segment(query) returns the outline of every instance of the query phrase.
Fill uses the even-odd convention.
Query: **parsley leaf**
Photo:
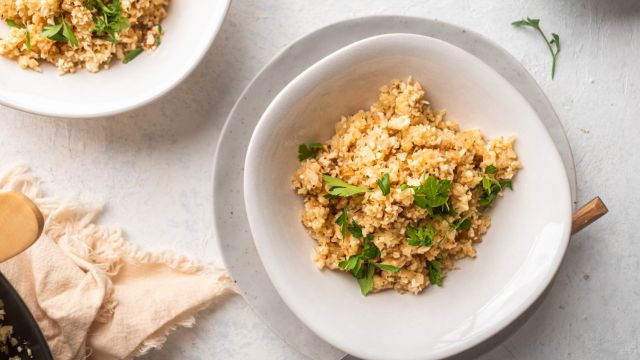
[[[303,161],[307,159],[314,158],[319,150],[322,149],[322,145],[318,143],[312,143],[308,145],[307,144],[303,144],[299,145],[298,150],[298,159],[299,161]]]
[[[351,234],[354,237],[359,239],[363,237],[362,228],[355,220],[352,220],[351,224],[348,225],[348,230]]]
[[[492,165],[485,167],[485,173],[488,174],[492,174],[492,175],[497,173],[498,169],[496,166]]]
[[[114,43],[118,42],[116,34],[130,27],[130,24],[127,18],[122,15],[120,0],[113,0],[107,5],[101,0],[87,0],[87,8],[90,10],[95,10],[96,12],[93,19],[94,23],[94,27],[92,31],[95,35]]]
[[[362,250],[362,255],[365,260],[370,260],[374,259],[379,258],[381,254],[380,251],[373,242],[373,238],[374,238],[373,234],[368,234],[365,238],[363,252]]]
[[[357,279],[362,293],[365,297],[373,288],[373,279],[375,272],[375,268],[379,268],[381,270],[392,272],[399,272],[400,268],[387,264],[372,262],[372,260],[380,257],[380,251],[373,243],[374,234],[369,234],[365,237],[363,250],[360,254],[352,255],[345,260],[339,262],[338,266],[344,270],[349,272]]]
[[[336,224],[340,225],[343,238],[346,237],[348,222],[348,209],[346,206],[343,210],[342,214],[340,215],[336,221]]]
[[[387,196],[390,192],[390,175],[386,172],[378,181],[377,179],[377,183],[383,195]]]
[[[400,270],[400,268],[391,265],[379,263],[373,263],[374,266],[377,267],[382,270],[393,272],[399,272]]]
[[[359,283],[362,295],[366,296],[373,288],[373,278],[375,270],[375,267],[369,264],[367,267],[366,273],[366,277],[360,278],[358,279],[358,283]]]
[[[364,261],[360,255],[352,255],[346,260],[339,262],[339,267],[351,273],[355,277],[360,279],[363,275],[362,268]]]
[[[499,192],[506,188],[513,190],[512,180],[506,179],[497,179],[481,174],[482,178],[481,183],[477,186],[482,188],[484,191],[479,200],[478,203],[482,208],[486,208],[490,206],[497,197]],[[489,171],[489,167],[484,171],[488,174],[492,174]]]
[[[133,60],[143,52],[143,48],[137,48],[135,49],[130,51],[124,56],[123,61],[124,64],[127,64]]]
[[[26,48],[29,52],[31,49],[31,40],[29,31],[26,28],[24,31],[25,37],[25,42]]]
[[[550,53],[552,57],[552,67],[551,74],[553,80],[555,76],[556,63],[557,57],[561,49],[560,38],[558,34],[552,32],[552,38],[550,41],[539,26],[540,20],[538,19],[533,19],[528,17],[524,19],[511,23],[515,27],[530,27],[536,30],[542,37],[546,43]]]
[[[432,245],[435,238],[435,231],[433,227],[428,223],[424,228],[420,228],[408,227],[406,231],[407,237],[407,243],[412,246],[415,246],[419,247],[423,246],[427,247]]]
[[[28,30],[25,25],[18,23],[13,20],[9,19],[4,20],[8,26],[19,29],[23,29],[23,31],[25,38],[25,45],[27,50],[30,51],[31,49],[31,41],[30,34]]]
[[[332,187],[329,191],[329,195],[334,196],[348,197],[351,196],[367,192],[371,192],[373,190],[358,187],[347,183],[337,178],[332,177],[327,175],[323,175],[323,180]]]
[[[161,24],[159,24],[158,27],[158,33],[155,44],[156,47],[160,46],[162,41],[162,37],[164,34],[163,29]]]
[[[43,28],[41,35],[53,41],[60,42],[70,42],[74,46],[78,46],[78,41],[71,29],[71,28],[67,23],[63,16],[61,16],[59,21],[58,18],[54,18],[54,25],[47,26]]]
[[[78,45],[78,41],[70,27],[67,23],[63,16],[62,19],[63,32],[62,33],[65,38],[69,40],[69,42],[75,47],[79,46]]]
[[[20,24],[15,21],[10,19],[6,19],[5,21],[8,26],[19,29],[24,29],[25,27],[24,25]]]
[[[459,220],[455,223],[451,225],[453,229],[457,231],[458,230],[464,231],[470,229],[472,224],[470,217],[472,216],[471,212],[464,217]]]
[[[418,186],[414,188],[414,204],[419,207],[428,209],[431,214],[433,214],[433,208],[445,208],[447,213],[449,209],[449,194],[451,186],[451,180],[438,180],[435,176],[431,175]]]
[[[432,261],[427,261],[426,265],[427,267],[428,275],[430,283],[435,285],[442,286],[442,273],[441,264],[439,260],[434,260]]]

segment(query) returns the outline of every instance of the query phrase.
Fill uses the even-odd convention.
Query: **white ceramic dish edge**
[[[65,118],[84,119],[105,117],[112,116],[127,112],[149,104],[159,99],[171,91],[186,79],[195,69],[201,62],[213,43],[223,24],[230,7],[232,0],[220,0],[222,3],[221,14],[216,18],[213,26],[209,28],[209,32],[203,36],[204,45],[186,68],[165,87],[156,92],[138,100],[116,108],[107,109],[107,108],[92,112],[88,111],[83,112],[79,112],[67,109],[47,110],[39,107],[34,108],[21,104],[17,104],[0,95],[0,104],[17,110],[38,115],[59,118]],[[14,71],[29,71],[27,70],[22,70],[16,65]],[[50,66],[46,64],[48,71],[56,71]],[[90,76],[99,76],[99,73]]]
[[[517,311],[513,313],[511,317],[507,318],[496,324],[492,330],[481,336],[476,336],[474,340],[465,344],[463,348],[458,347],[454,347],[446,351],[434,355],[435,357],[448,356],[455,354],[481,342],[506,326],[530,306],[546,287],[557,270],[565,251],[569,236],[569,228],[565,226],[563,234],[564,243],[561,251],[557,254],[553,261],[553,267],[554,271],[547,274],[543,281],[539,282],[536,289]],[[329,341],[335,345],[354,354],[361,356],[371,355],[375,356],[375,354],[363,354],[357,349],[350,349],[342,344],[338,344],[333,341]],[[302,73],[298,78],[294,79],[278,96],[282,95],[288,88],[296,85],[296,80],[302,76]],[[571,213],[569,205],[566,212],[566,220],[565,224],[570,224]],[[251,178],[251,168],[248,163],[246,167],[248,175],[246,178]],[[248,186],[248,182],[245,181],[245,193],[250,192],[252,189]],[[568,179],[565,177],[566,193],[569,193]],[[299,311],[292,307],[293,311],[304,320]],[[273,281],[280,293],[282,290],[278,285],[277,281]],[[334,54],[318,62],[321,63],[336,54]],[[306,322],[310,327],[318,332],[311,323]],[[249,154],[256,150],[250,146],[249,150]],[[318,333],[327,340],[326,334]],[[312,71],[317,64],[306,71]],[[261,124],[259,123],[256,129],[256,134]],[[558,162],[560,158],[556,151]],[[283,296],[286,303],[288,298]],[[361,42],[359,42],[348,47],[349,48]],[[251,155],[247,155],[247,159],[251,158]],[[265,115],[271,110],[267,109]],[[247,209],[251,208],[247,203]],[[261,253],[259,245],[258,252]],[[267,266],[267,271],[269,274],[269,269]],[[383,34],[381,37],[388,36]],[[570,204],[570,198],[568,202]]]

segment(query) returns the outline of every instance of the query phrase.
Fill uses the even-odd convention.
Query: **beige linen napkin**
[[[195,313],[212,304],[215,299],[233,291],[233,284],[226,272],[170,253],[151,253],[141,251],[123,240],[120,230],[107,228],[93,224],[101,209],[77,203],[42,197],[37,179],[24,167],[17,167],[0,178],[0,191],[21,191],[35,201],[42,211],[45,218],[44,235],[28,251],[0,265],[0,270],[10,281],[25,301],[42,329],[56,360],[94,359],[99,360],[128,359],[145,354],[152,349],[161,347],[169,333],[180,326],[193,326]]]

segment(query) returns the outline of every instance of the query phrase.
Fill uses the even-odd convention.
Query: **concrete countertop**
[[[170,249],[205,260],[221,263],[212,233],[211,204],[211,168],[215,145],[229,110],[252,77],[284,46],[312,30],[343,19],[376,14],[403,14],[433,18],[464,26],[490,37],[521,61],[539,82],[558,112],[571,143],[577,169],[579,205],[600,194],[611,213],[573,238],[564,262],[547,297],[529,321],[504,343],[483,355],[483,359],[561,359],[640,358],[640,257],[632,250],[638,247],[637,216],[640,211],[640,182],[631,176],[640,167],[640,158],[635,153],[640,147],[640,2],[635,0],[437,1],[336,0],[316,1],[280,0],[276,1],[234,0],[220,34],[202,64],[183,84],[156,103],[120,116],[91,120],[71,120],[44,118],[0,107],[0,161],[5,169],[17,162],[29,163],[50,194],[77,195],[87,200],[105,200],[108,204],[101,223],[122,227],[130,240],[147,249]],[[239,297],[233,297],[204,313],[194,329],[182,329],[172,336],[163,349],[148,355],[146,359],[302,359],[261,322]],[[554,82],[550,77],[550,55],[537,33],[511,28],[510,22],[526,16],[539,17],[544,31],[560,33],[563,46]]]

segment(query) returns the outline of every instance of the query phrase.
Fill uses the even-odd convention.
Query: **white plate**
[[[445,40],[462,48],[481,59],[508,80],[528,101],[543,120],[561,154],[572,187],[572,199],[575,199],[575,171],[570,148],[561,125],[547,98],[534,80],[516,59],[489,39],[474,32],[449,24],[421,18],[401,16],[376,16],[343,21],[315,31],[290,44],[270,62],[253,80],[238,100],[228,118],[219,141],[214,168],[214,211],[215,229],[220,249],[228,269],[237,283],[244,298],[252,308],[276,334],[301,353],[312,359],[335,360],[345,355],[320,339],[296,318],[284,303],[269,280],[258,256],[248,228],[242,192],[243,168],[247,145],[257,121],[273,98],[285,85],[310,65],[334,51],[355,41],[375,35],[396,32],[407,32],[426,35]],[[508,336],[511,332],[501,335],[486,344],[498,343]],[[487,349],[473,348],[475,355]]]
[[[351,354],[368,359],[437,359],[464,351],[495,334],[524,312],[540,295],[554,276],[565,253],[571,229],[571,199],[569,183],[560,158],[551,138],[534,110],[516,89],[490,67],[474,56],[441,40],[410,34],[388,34],[360,41],[332,54],[298,76],[275,98],[258,123],[250,143],[245,165],[245,205],[255,244],[269,276],[279,293],[295,314],[316,333],[333,345]],[[492,225],[482,244],[477,246],[478,259],[459,262],[460,271],[451,272],[441,290],[432,288],[420,296],[402,296],[390,291],[363,298],[352,278],[346,274],[333,271],[319,272],[311,260],[314,243],[300,223],[301,199],[289,187],[291,176],[299,165],[296,157],[298,144],[328,139],[334,131],[335,122],[343,115],[368,107],[376,99],[377,89],[393,78],[405,78],[411,75],[425,86],[428,98],[436,109],[448,109],[449,118],[458,120],[462,128],[480,128],[489,136],[518,135],[517,152],[525,166],[514,182],[515,192],[507,194],[492,211]]]
[[[94,74],[82,70],[74,74],[59,76],[56,67],[42,63],[43,73],[23,70],[15,62],[0,56],[0,76],[2,83],[0,90],[0,104],[28,112],[56,117],[83,118],[112,115],[133,109],[148,103],[166,93],[182,81],[196,66],[208,50],[220,27],[227,12],[231,0],[185,0],[170,2],[168,17],[162,22],[164,33],[162,44],[156,51],[142,54],[133,61],[125,65],[115,60],[111,69]],[[6,28],[2,28],[2,33],[6,33]]]

